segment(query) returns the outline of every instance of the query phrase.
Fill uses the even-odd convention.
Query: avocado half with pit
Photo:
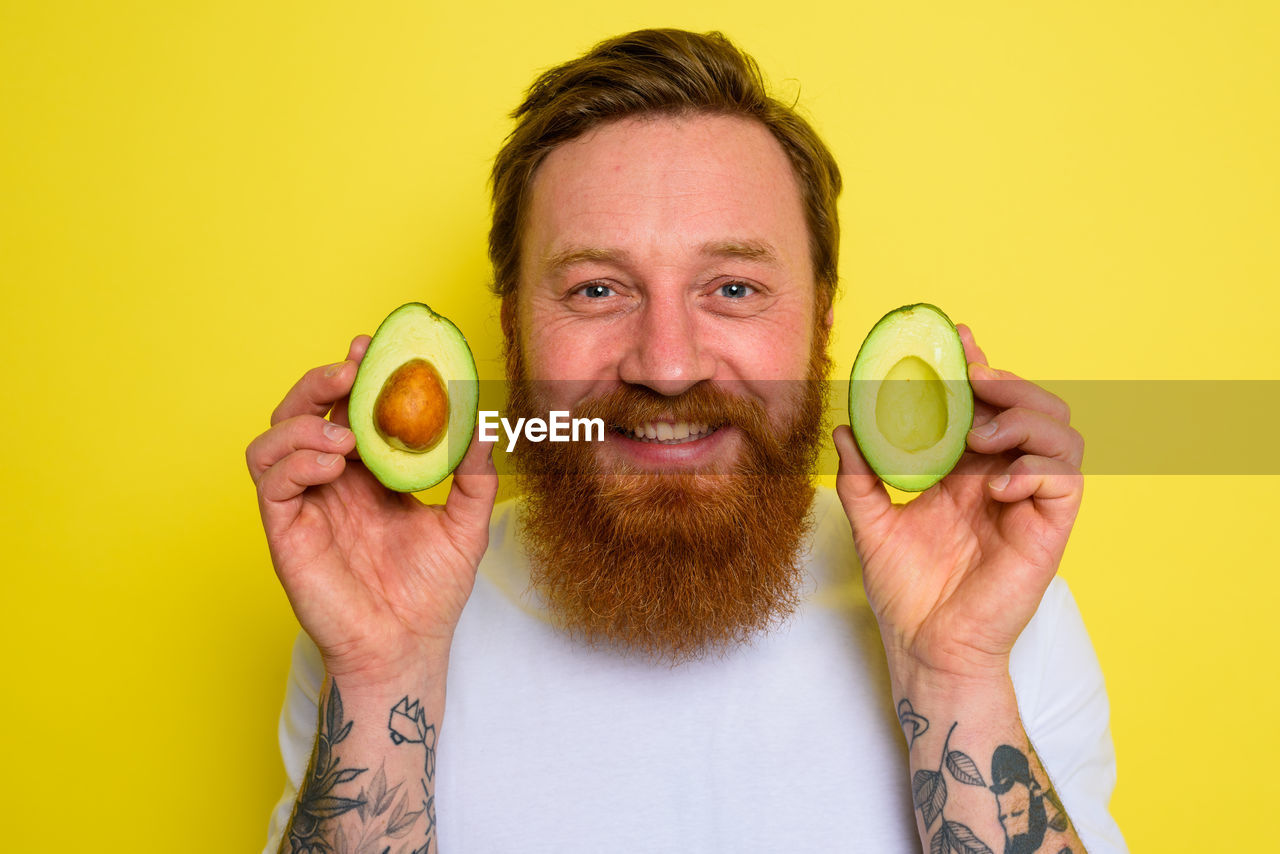
[[[473,355],[463,335],[454,324],[422,303],[408,303],[394,310],[377,329],[362,360],[350,395],[348,416],[361,460],[380,482],[394,491],[407,492],[422,490],[439,483],[458,466],[471,440],[477,417],[478,390],[477,373]]]
[[[873,327],[860,348],[851,373],[849,409],[851,427],[864,458],[882,481],[903,491],[918,492],[927,489],[951,471],[962,456],[973,419],[974,401],[967,375],[967,362],[959,335],[952,321],[936,306],[922,303],[904,306],[888,313]]]

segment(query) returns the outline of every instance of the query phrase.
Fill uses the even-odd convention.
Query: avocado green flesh
[[[866,336],[851,373],[849,408],[851,426],[865,460],[885,483],[905,491],[922,491],[937,482],[953,468],[963,454],[973,414],[973,396],[967,378],[967,363],[960,338],[953,324],[940,309],[924,303],[902,307],[886,314]]]
[[[477,373],[472,353],[463,335],[451,322],[420,303],[409,303],[393,311],[378,328],[361,362],[350,396],[348,416],[361,460],[381,483],[394,491],[409,492],[429,488],[447,477],[460,463],[474,431],[477,415],[478,390]],[[436,371],[446,387],[449,410],[444,434],[423,452],[395,446],[380,434],[374,415],[376,401],[388,380],[403,366],[416,359],[426,360]]]

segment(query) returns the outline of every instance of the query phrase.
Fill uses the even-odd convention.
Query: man
[[[1040,850],[1048,828],[1063,831],[1067,820],[1053,790],[1045,793],[1032,775],[1026,756],[1008,745],[1000,745],[993,754],[991,791],[997,796],[998,817],[1005,833],[1005,854],[1023,854]]]
[[[644,30],[608,41],[536,81],[494,166],[494,223],[490,242],[516,416],[558,409],[604,418],[610,429],[603,444],[522,446],[518,460],[526,496],[494,509],[497,479],[485,446],[473,441],[441,508],[383,490],[356,461],[344,403],[368,339],[356,338],[344,362],[309,372],[288,394],[248,452],[273,562],[303,628],[280,730],[290,786],[274,820],[268,850],[301,851],[701,851],[990,850],[1003,833],[980,759],[1008,746],[1042,779],[1052,771],[1070,817],[1045,833],[1043,851],[1123,850],[1106,805],[1114,775],[1102,678],[1068,592],[1053,578],[1080,501],[1082,444],[1061,402],[1033,384],[990,368],[968,329],[961,330],[978,404],[970,451],[952,475],[905,507],[894,507],[843,426],[834,433],[841,459],[838,498],[808,482],[819,439],[836,268],[838,169],[805,121],[765,95],[755,65],[720,36]]]

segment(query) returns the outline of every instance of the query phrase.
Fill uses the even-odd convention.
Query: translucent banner
[[[1070,425],[1084,437],[1083,473],[1097,475],[1280,475],[1280,380],[1042,380],[1035,383],[1070,407]],[[596,409],[594,419],[578,417],[592,414],[592,401],[610,390],[597,391],[592,383],[536,382],[524,387],[525,398],[540,403],[522,408],[523,422],[509,408],[511,388],[506,381],[480,381],[478,399],[483,424],[494,445],[494,459],[500,475],[515,471],[508,452],[522,442],[604,442],[690,447],[721,431],[734,432],[735,415],[755,410],[775,430],[809,401],[819,400],[824,426],[814,474],[835,474],[839,464],[829,436],[833,426],[849,423],[850,382],[838,381],[817,385],[794,380],[719,384],[709,393],[664,397],[638,385],[638,393]],[[877,427],[900,443],[913,448],[937,436],[948,442],[958,433],[947,399],[964,391],[961,383],[940,381],[931,389],[889,389],[889,383],[869,383],[855,392],[872,400],[915,401],[906,422],[892,426],[887,413]],[[1000,409],[977,399],[978,421]],[[470,437],[449,436],[449,442],[468,441]]]

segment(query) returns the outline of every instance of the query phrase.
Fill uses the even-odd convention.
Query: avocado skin
[[[958,332],[949,317],[938,306],[928,303],[917,303],[902,306],[886,313],[872,328],[861,345],[850,373],[849,410],[850,424],[863,457],[884,483],[906,492],[922,492],[938,482],[951,471],[963,456],[973,417],[973,393],[967,377],[967,362]],[[883,373],[868,374],[869,365],[878,352],[892,352],[892,332],[902,324],[931,324],[945,342],[944,355],[947,364],[934,364],[932,360],[926,360],[945,383],[948,419],[944,435],[927,454],[907,456],[890,445],[880,432],[874,414],[874,400],[865,396],[876,386],[872,381],[883,379]],[[916,350],[902,349],[897,356],[921,356]],[[890,367],[898,359],[890,359]]]
[[[456,325],[421,302],[404,303],[387,316],[376,331],[361,362],[349,399],[348,415],[361,461],[384,486],[397,492],[414,492],[432,487],[450,475],[462,460],[474,431],[478,413],[478,385],[475,361],[466,339]],[[374,406],[384,383],[397,368],[415,358],[424,359],[433,364],[448,388],[449,412],[445,435],[428,452],[415,453],[393,447],[379,434],[373,422]]]

